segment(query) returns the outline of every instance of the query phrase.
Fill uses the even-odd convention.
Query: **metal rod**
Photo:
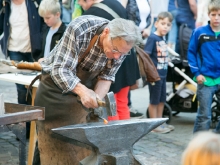
[[[170,67],[174,67],[174,70],[177,72],[190,83],[196,87],[197,87],[197,83],[196,83],[187,75],[183,72],[177,67],[175,67],[173,63],[169,62],[168,64]]]

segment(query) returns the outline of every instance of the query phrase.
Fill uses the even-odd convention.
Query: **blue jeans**
[[[62,15],[63,13],[62,18],[62,22],[63,22],[67,25],[71,22],[72,18],[72,10],[70,9],[66,9],[63,5],[62,8]]]
[[[156,27],[154,25],[157,19],[158,18],[154,18],[153,21],[151,29],[151,33],[154,33],[156,31]]]
[[[8,51],[8,54],[11,60],[17,61],[20,62],[20,61],[33,62],[33,59],[31,53],[24,53],[18,52]],[[16,84],[17,91],[18,95],[18,103],[21,104],[27,104],[26,97],[27,90],[24,85],[18,84]]]
[[[170,32],[168,34],[168,43],[175,44],[176,44],[177,36],[178,31],[177,26],[176,20],[177,10],[174,10],[169,12],[171,13],[173,17],[172,26]]]
[[[216,92],[220,87],[220,85],[211,86],[211,87],[203,85],[204,84],[198,84],[197,89],[197,98],[199,103],[199,107],[197,111],[196,122],[195,120],[194,128],[193,132],[196,133],[194,132],[209,130],[211,122],[211,106],[213,98],[213,97]],[[220,132],[220,123],[219,121],[215,130],[216,132]]]

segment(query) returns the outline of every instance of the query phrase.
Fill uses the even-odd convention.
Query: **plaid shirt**
[[[70,23],[65,32],[63,36],[59,42],[50,53],[50,54],[45,60],[41,62],[42,67],[44,72],[49,73],[56,85],[62,89],[64,93],[72,91],[80,80],[76,75],[76,69],[78,64],[78,60],[84,53],[88,47],[91,40],[94,36],[99,27],[109,22],[108,20],[94,16],[88,15],[86,16],[82,16],[75,19]],[[86,57],[82,61],[79,65],[82,69],[90,72],[97,71],[101,71],[97,78],[111,81],[115,81],[115,75],[121,64],[126,56],[121,56],[118,60],[112,59],[111,62],[111,67],[106,67],[106,63],[109,61],[103,51],[98,45],[98,38],[97,40]]]

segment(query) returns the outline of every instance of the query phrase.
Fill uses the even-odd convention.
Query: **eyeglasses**
[[[127,52],[128,53],[121,52],[118,50],[114,48],[118,48],[117,47],[113,45],[113,42],[111,37],[111,43],[113,50],[112,48],[112,53],[119,53],[121,55],[130,55],[131,53],[131,51]]]

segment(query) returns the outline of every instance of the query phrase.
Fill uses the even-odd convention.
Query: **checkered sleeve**
[[[72,26],[69,26],[63,36],[59,44],[60,45],[57,50],[56,54],[58,55],[54,57],[54,60],[51,72],[51,76],[57,86],[61,88],[63,91],[63,93],[73,90],[76,85],[80,80],[79,79],[76,75],[76,68],[78,61],[78,55],[79,47],[77,43],[74,30]]]

